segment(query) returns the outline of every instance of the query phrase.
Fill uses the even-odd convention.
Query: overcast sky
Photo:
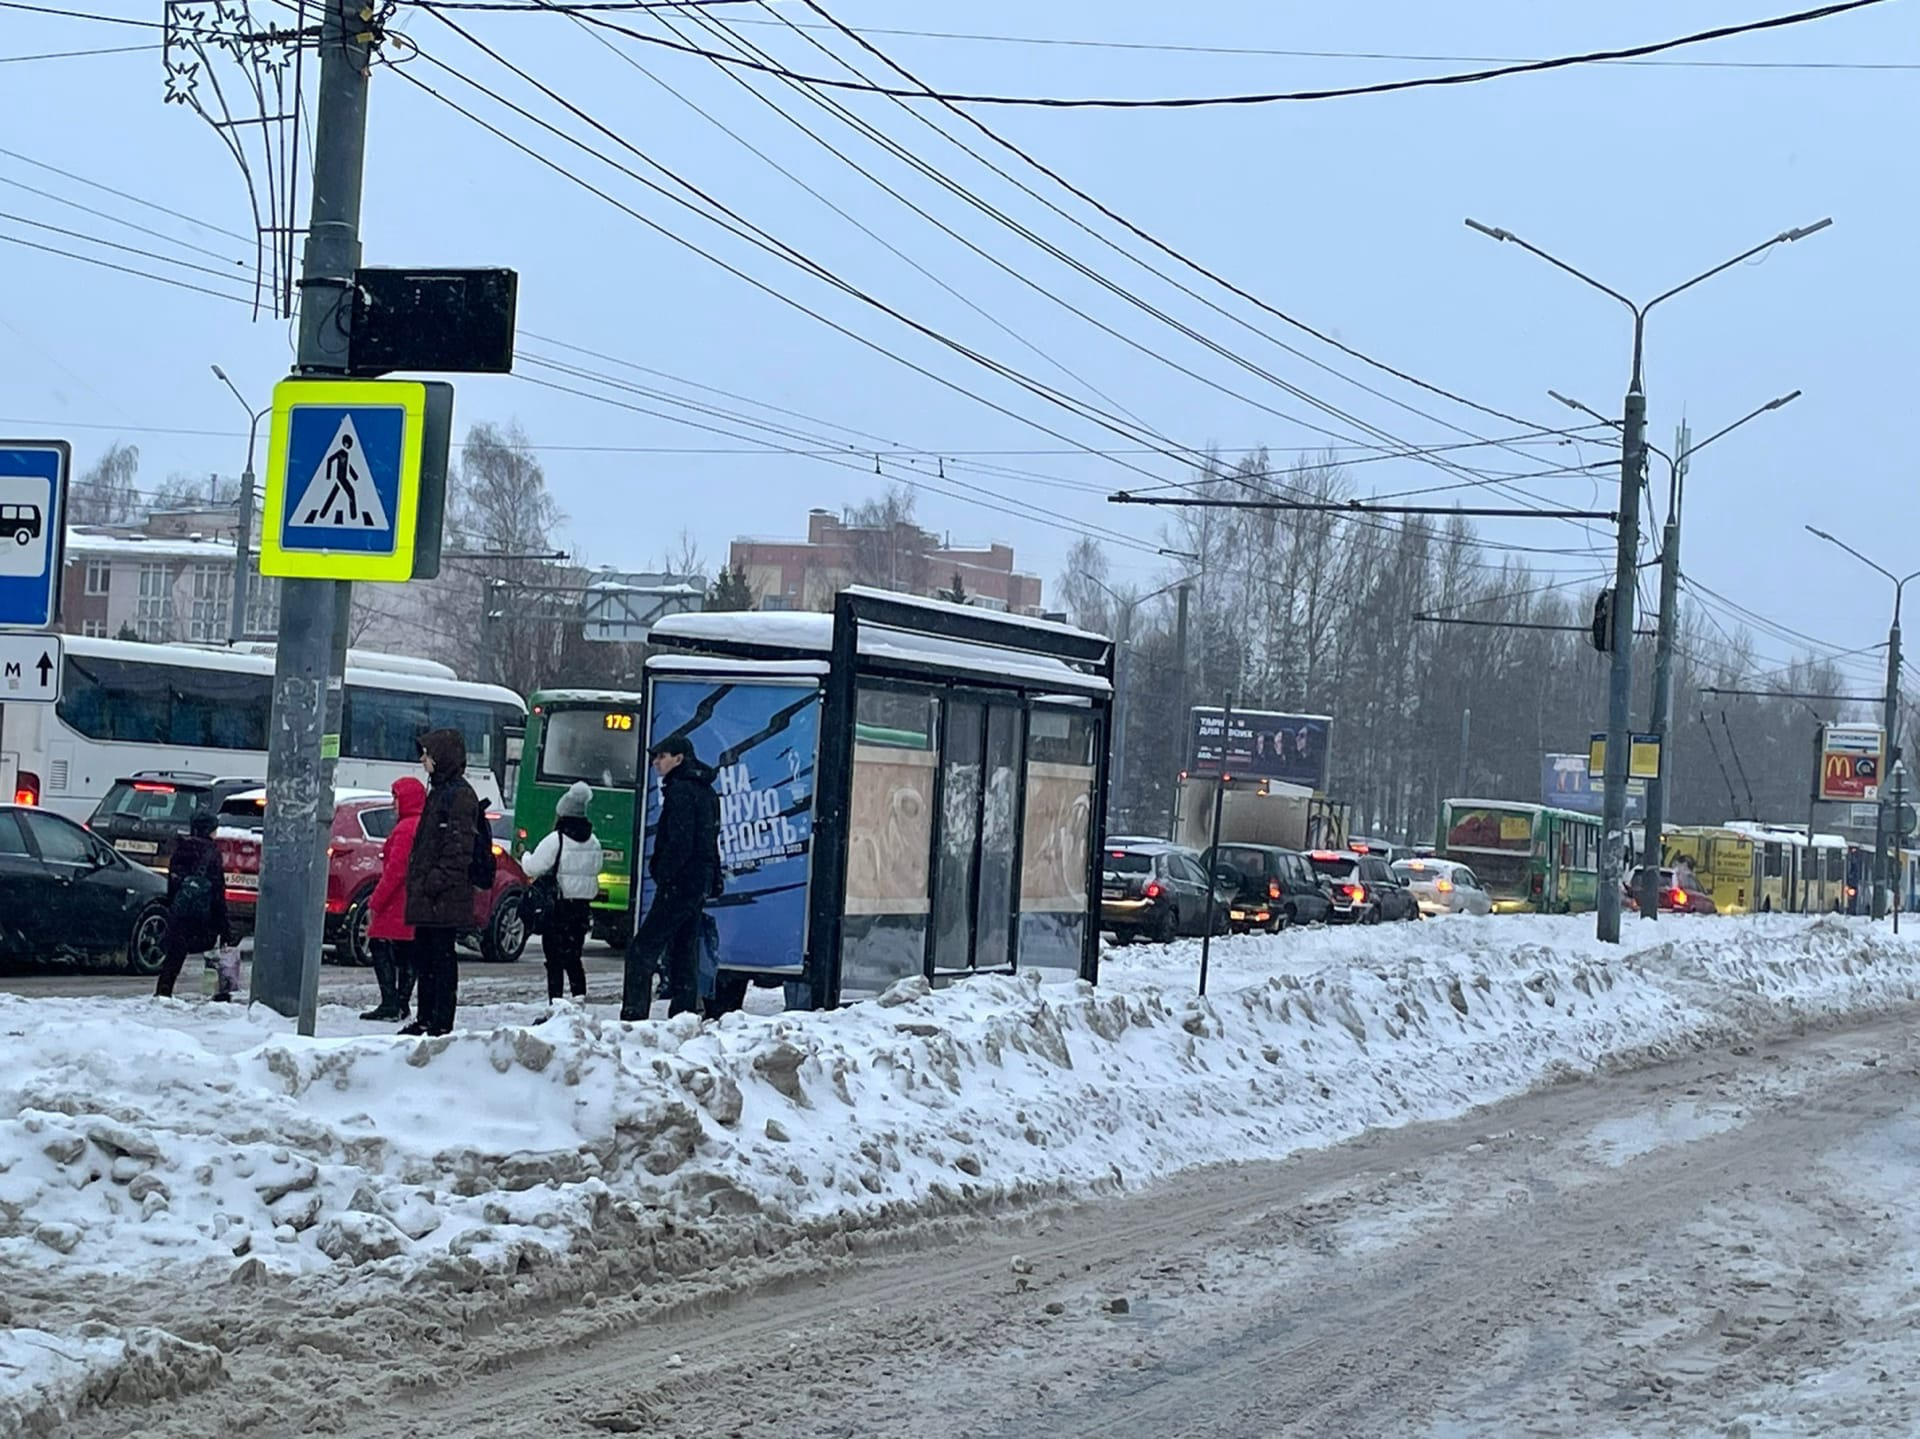
[[[1207,309],[1070,225],[879,96],[837,97],[902,146],[1098,272],[1349,418],[1334,418],[1206,350],[1057,263],[783,85],[542,13],[459,14],[460,22],[637,149],[911,320],[1158,436],[1147,444],[1071,414],[720,229],[506,110],[422,57],[406,69],[652,220],[766,283],[760,291],[495,138],[387,69],[374,78],[363,232],[368,264],[508,265],[520,270],[521,374],[460,380],[455,423],[518,419],[541,452],[575,549],[591,562],[642,568],[685,526],[714,561],[735,534],[801,534],[808,506],[856,503],[893,479],[918,478],[923,521],[959,540],[1008,539],[1052,587],[1076,527],[1100,532],[1119,576],[1143,583],[1165,573],[1154,512],[1106,504],[1107,491],[1183,477],[1163,449],[1343,446],[1357,460],[1386,444],[1354,420],[1423,446],[1508,434],[1515,428],[1364,367],[1158,257],[930,102],[913,106],[1083,221],[1330,371]],[[1700,455],[1692,469],[1684,569],[1728,600],[1843,649],[1883,636],[1890,588],[1801,529],[1819,523],[1901,572],[1919,567],[1911,422],[1920,318],[1914,279],[1916,84],[1920,55],[1920,10],[1905,0],[1858,13],[1677,52],[1670,63],[1596,66],[1398,95],[1202,110],[974,110],[987,125],[1174,248],[1289,314],[1411,374],[1541,426],[1583,423],[1545,396],[1550,387],[1617,414],[1629,360],[1627,311],[1521,251],[1467,230],[1464,215],[1509,229],[1633,297],[1653,295],[1785,229],[1832,215],[1834,228],[1713,280],[1655,312],[1647,338],[1650,438],[1665,448],[1684,414],[1698,439],[1787,390],[1806,394]],[[1464,57],[1544,57],[1636,43],[1789,11],[1792,0],[1621,0],[1617,3],[1199,0],[1175,7],[1134,0],[829,0],[851,25],[1192,47],[1186,50],[1018,44],[873,33],[872,42],[938,88],[991,94],[1157,96],[1329,87],[1471,68]],[[207,371],[219,362],[260,405],[291,358],[286,327],[235,304],[0,243],[0,431],[69,437],[82,467],[116,438],[139,444],[146,486],[177,472],[237,471],[244,448],[238,405]],[[0,232],[224,289],[232,283],[33,228],[31,219],[218,268],[244,253],[250,218],[238,170],[209,126],[164,94],[155,50],[4,64],[6,149],[207,221],[197,228],[0,154]],[[538,386],[540,378],[654,410],[660,401],[539,367],[536,355],[687,397],[699,383],[807,415],[781,423],[850,446],[847,456],[691,452],[766,446],[768,434],[707,416],[745,441]],[[402,10],[400,26],[431,57],[534,110],[635,171],[655,173],[422,12]],[[0,58],[152,41],[151,31],[0,10]],[[798,0],[706,12],[807,74],[847,73],[774,16],[819,23]],[[1543,549],[1542,571],[1600,575],[1604,547],[1571,523],[1486,521],[1486,536]],[[1483,468],[1521,471],[1607,458],[1604,445],[1456,451]],[[1459,475],[1399,457],[1353,469],[1363,494],[1455,483]],[[1015,272],[995,268],[819,146],[781,114],[794,116]],[[1612,507],[1590,480],[1553,477],[1527,488],[1578,508]],[[165,243],[20,189],[24,183],[166,232]],[[979,397],[960,394],[791,307],[793,300]],[[153,21],[159,0],[54,0],[98,13]],[[745,148],[748,141],[906,256],[895,255]],[[559,341],[675,377],[674,382],[560,349]],[[884,73],[831,31],[811,31],[838,54]],[[1203,53],[1198,47],[1410,56]],[[653,16],[624,15],[638,32],[669,34]],[[1760,652],[1784,660],[1792,642],[1768,635]]]

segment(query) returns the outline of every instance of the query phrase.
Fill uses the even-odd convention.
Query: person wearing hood
[[[429,785],[407,861],[404,923],[413,927],[417,998],[416,1019],[399,1032],[409,1035],[444,1035],[452,1030],[457,1004],[457,966],[454,948],[460,931],[474,927],[476,865],[482,852],[491,860],[490,838],[477,794],[466,780],[467,753],[463,735],[456,729],[436,729],[422,736],[421,748]]]
[[[407,1020],[414,983],[413,943],[416,932],[406,921],[406,889],[410,857],[427,796],[426,786],[419,779],[406,775],[391,785],[398,819],[383,844],[381,873],[368,904],[371,961],[380,990],[379,1006],[361,1015],[362,1020],[375,1021]]]
[[[554,873],[558,896],[546,919],[542,937],[550,1004],[562,998],[564,980],[574,999],[585,1001],[587,984],[582,955],[591,920],[591,904],[600,892],[600,876],[604,863],[603,849],[587,815],[593,792],[586,783],[576,781],[556,804],[556,826],[523,861],[523,870],[531,881]]]
[[[723,879],[718,846],[721,806],[714,784],[715,770],[698,759],[688,738],[674,733],[655,745],[649,757],[662,786],[661,808],[648,868],[654,891],[651,903],[626,952],[621,1019],[638,1020],[649,1017],[654,977],[665,957],[670,1016],[699,1009],[698,974],[699,938],[706,902],[716,895]]]
[[[201,809],[192,814],[189,834],[177,840],[170,859],[168,875],[168,924],[165,959],[157,977],[156,996],[171,997],[187,957],[232,944],[227,908],[224,868],[214,837],[218,821],[212,811]],[[232,998],[224,971],[215,998],[224,1002]]]

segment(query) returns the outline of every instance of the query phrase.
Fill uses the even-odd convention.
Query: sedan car
[[[1162,841],[1109,844],[1103,858],[1101,925],[1123,944],[1142,939],[1165,944],[1182,935],[1199,935],[1205,931],[1209,909],[1209,890],[1216,934],[1226,929],[1234,891],[1228,884],[1213,885],[1197,852]]]
[[[155,974],[164,962],[167,931],[166,880],[160,874],[129,860],[85,828],[61,816],[32,806],[0,805],[0,954],[17,959],[57,959],[118,962],[135,974]]]
[[[1299,852],[1279,847],[1250,844],[1223,844],[1215,857],[1207,861],[1213,871],[1231,870],[1238,878],[1229,915],[1233,929],[1244,932],[1262,928],[1275,932],[1296,925],[1323,923],[1329,918],[1332,906],[1328,883],[1315,873],[1307,858]]]
[[[1663,868],[1659,872],[1659,913],[1715,915],[1719,912],[1712,898],[1700,886],[1691,872]],[[1645,868],[1635,868],[1628,876],[1623,886],[1623,905],[1627,908],[1639,912]]]
[[[1382,857],[1345,851],[1313,851],[1308,857],[1316,873],[1329,882],[1332,903],[1331,922],[1369,924],[1383,921],[1418,920],[1422,911],[1411,893]]]
[[[399,820],[390,792],[344,791],[338,795],[328,849],[325,940],[340,963],[371,963],[369,900],[380,875],[385,840]],[[500,839],[498,821],[489,813],[490,826],[494,829],[495,881],[490,891],[475,890],[474,926],[460,937],[462,947],[488,960],[516,962],[526,949],[528,934],[521,907],[529,882]],[[236,930],[251,929],[257,903],[264,790],[238,793],[223,806],[216,838],[227,869],[229,915]]]
[[[230,795],[261,786],[261,779],[222,778],[198,772],[157,770],[144,771],[116,780],[98,802],[86,826],[127,857],[163,873],[167,869],[176,840],[188,833],[192,815],[201,808],[217,812]]]
[[[1471,869],[1463,864],[1430,858],[1401,860],[1392,867],[1414,898],[1422,914],[1429,917],[1453,914],[1484,916],[1492,913],[1492,899]]]

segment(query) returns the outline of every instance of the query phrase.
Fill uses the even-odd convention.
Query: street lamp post
[[[1900,758],[1897,737],[1901,631],[1901,610],[1904,585],[1920,576],[1920,570],[1904,576],[1896,575],[1828,532],[1809,525],[1804,527],[1812,534],[1844,551],[1894,584],[1894,603],[1888,639],[1888,664],[1883,713],[1884,748],[1883,765],[1897,764]],[[1876,919],[1884,917],[1888,871],[1888,833],[1887,790],[1884,768],[1876,808],[1874,889],[1871,902],[1871,916]]]
[[[1109,782],[1110,797],[1117,798],[1124,794],[1126,743],[1131,664],[1130,653],[1133,617],[1137,606],[1188,584],[1185,578],[1170,583],[1148,594],[1130,598],[1122,595],[1097,577],[1082,570],[1081,575],[1109,596],[1116,604],[1116,616],[1113,728]]]
[[[1762,414],[1777,410],[1801,396],[1797,389],[1759,407],[1694,445],[1684,424],[1674,454],[1668,455],[1649,445],[1645,447],[1664,458],[1669,470],[1669,503],[1662,544],[1660,596],[1649,728],[1661,741],[1661,773],[1647,783],[1644,823],[1647,850],[1652,856],[1651,863],[1643,859],[1640,913],[1643,920],[1658,921],[1661,845],[1671,761],[1667,740],[1670,727],[1672,661],[1677,622],[1677,596],[1679,576],[1680,519],[1688,464],[1694,455]],[[1578,401],[1549,390],[1549,395],[1574,409],[1589,414],[1597,413]]]
[[[249,415],[248,449],[241,485],[232,585],[230,621],[230,643],[237,643],[245,636],[245,622],[251,566],[252,522],[255,494],[255,449],[259,421],[272,412],[270,407],[256,411],[248,404],[236,386],[218,364],[211,365],[214,376],[226,386]]]
[[[1633,317],[1632,360],[1623,410],[1620,489],[1604,788],[1602,861],[1599,882],[1597,934],[1602,942],[1617,943],[1620,939],[1622,850],[1624,843],[1632,671],[1631,642],[1634,630],[1634,590],[1637,571],[1639,496],[1644,468],[1646,408],[1643,375],[1644,328],[1647,315],[1661,303],[1774,246],[1802,239],[1832,224],[1830,219],[1780,234],[1640,304],[1506,230],[1466,219],[1467,226],[1495,240],[1513,243],[1625,306]]]

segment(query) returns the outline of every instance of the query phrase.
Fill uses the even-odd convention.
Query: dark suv
[[[1330,883],[1333,922],[1364,924],[1421,918],[1416,898],[1382,857],[1371,854],[1356,854],[1350,851],[1314,851],[1308,856],[1316,873]]]
[[[97,804],[87,827],[132,861],[165,872],[177,839],[187,833],[194,811],[203,808],[216,813],[232,794],[262,786],[258,778],[220,778],[200,772],[143,771],[116,781]]]
[[[1229,913],[1233,929],[1244,933],[1260,927],[1276,932],[1294,925],[1324,923],[1332,911],[1328,884],[1316,874],[1306,857],[1298,852],[1274,846],[1247,844],[1223,844],[1208,864],[1212,870],[1231,869],[1240,879]]]
[[[1101,928],[1114,933],[1118,942],[1124,944],[1143,939],[1165,944],[1183,935],[1194,936],[1205,931],[1209,906],[1209,876],[1197,852],[1162,841],[1110,844],[1103,853]],[[1232,896],[1223,885],[1214,894],[1215,933],[1225,929]]]

